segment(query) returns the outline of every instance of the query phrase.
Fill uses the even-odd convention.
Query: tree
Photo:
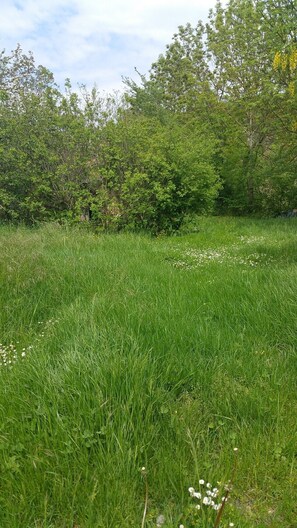
[[[19,45],[13,53],[7,57],[3,51],[0,57],[0,105],[1,123],[0,127],[1,143],[0,179],[1,183],[0,206],[0,217],[10,220],[18,219],[28,221],[34,218],[44,218],[46,209],[51,207],[51,192],[54,158],[54,154],[50,146],[50,131],[54,118],[57,99],[59,95],[51,73],[41,66],[36,67],[32,54],[24,55]]]
[[[207,44],[214,67],[213,74],[215,90],[220,101],[221,128],[226,130],[222,142],[222,179],[225,181],[220,203],[236,211],[243,212],[255,212],[259,211],[276,212],[283,204],[281,196],[278,205],[276,199],[268,200],[268,193],[275,195],[282,187],[282,179],[287,185],[289,180],[284,174],[292,170],[291,156],[288,147],[288,135],[285,131],[289,125],[283,100],[283,91],[273,66],[275,51],[296,37],[295,1],[287,1],[231,0],[225,9],[219,2],[215,10],[211,12],[210,21],[207,27]],[[287,167],[277,175],[275,169],[282,166],[276,162],[276,155],[287,161]],[[293,190],[291,180],[291,194]]]
[[[197,104],[200,95],[206,92],[209,94],[210,78],[210,71],[208,63],[203,39],[204,33],[204,25],[199,21],[197,25],[194,29],[189,23],[185,26],[179,26],[178,33],[175,33],[171,44],[167,45],[165,54],[159,56],[159,59],[152,65],[150,73],[150,80],[152,84],[158,86],[161,91],[164,104],[170,110],[176,112],[191,112],[197,110]]]
[[[215,138],[205,136],[203,129],[198,130],[195,126],[191,127],[175,117],[171,117],[170,125],[163,123],[155,117],[136,115],[129,110],[121,113],[117,122],[109,122],[102,132],[106,142],[101,144],[101,167],[98,167],[98,177],[101,183],[97,191],[97,197],[93,202],[93,217],[106,227],[106,221],[110,220],[108,227],[146,229],[156,232],[177,229],[188,212],[207,212],[213,207],[219,185],[212,162],[215,146]]]

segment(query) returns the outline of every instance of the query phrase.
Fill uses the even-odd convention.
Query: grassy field
[[[238,462],[234,485],[220,527],[234,523],[235,528],[297,528],[297,378],[296,344],[297,300],[297,222],[293,219],[255,220],[224,218],[196,219],[195,231],[168,238],[131,235],[96,235],[86,231],[49,226],[34,230],[1,227],[0,232],[0,413],[0,528],[141,528],[145,501],[145,487],[148,486],[148,509],[143,527],[155,527],[165,518],[164,528],[213,527],[216,513],[211,507],[193,508],[200,500],[189,495],[188,487],[199,489],[199,478],[219,488],[219,500],[232,471],[236,446]]]

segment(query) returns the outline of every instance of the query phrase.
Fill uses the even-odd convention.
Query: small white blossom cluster
[[[195,506],[196,510],[200,510],[203,506],[212,508],[213,510],[218,511],[221,507],[223,503],[227,501],[227,497],[222,497],[221,502],[218,499],[219,494],[219,490],[217,487],[213,487],[209,482],[205,483],[206,482],[202,479],[199,480],[200,490],[196,491],[192,486],[188,490],[191,497],[195,498],[199,502]]]
[[[223,246],[217,250],[211,249],[201,250],[190,248],[185,251],[181,259],[173,259],[173,263],[174,267],[191,270],[203,266],[207,265],[213,262],[220,264],[236,264],[254,267],[261,263],[265,262],[266,263],[271,262],[271,258],[268,258],[266,254],[262,253],[253,253],[247,256],[243,256],[230,253],[230,249],[241,249],[236,246],[225,247]]]
[[[59,319],[57,319],[51,318],[53,319],[48,319],[48,320],[44,322],[42,321],[38,321],[38,324],[45,325],[46,328],[47,326],[47,328],[59,322]]]
[[[16,344],[12,344],[6,345],[0,343],[0,367],[12,368],[15,363],[20,360],[24,360],[34,348],[35,348],[33,344],[30,345],[21,349],[20,349],[18,341]],[[50,319],[46,322],[38,321],[38,325],[43,325],[44,328],[40,332],[35,339],[35,344],[40,341],[40,339],[45,337],[45,330],[49,329],[59,321],[58,319]]]
[[[248,237],[248,236],[241,235],[239,238],[241,242],[245,242],[243,243],[248,244],[262,243],[265,241],[265,237],[263,236],[252,236]]]
[[[38,325],[43,325],[44,327],[44,328],[39,335],[39,337],[44,337],[45,335],[44,331],[49,329],[55,325],[55,324],[59,322],[59,319],[50,319],[46,321],[38,321]]]
[[[25,359],[28,353],[33,349],[33,344],[27,347],[20,350],[18,350],[18,342],[15,346],[14,344],[4,345],[0,343],[0,367],[12,368],[12,367],[17,361],[21,359]]]
[[[233,528],[234,527],[234,523],[230,522],[229,525],[230,528]],[[185,528],[185,527],[182,523],[181,525],[180,523],[179,528]]]
[[[262,236],[242,236],[238,237],[241,244],[236,243],[226,246],[222,246],[216,249],[210,248],[204,250],[195,248],[190,248],[186,249],[181,257],[177,259],[173,258],[173,265],[178,268],[186,269],[190,270],[209,264],[213,262],[221,264],[236,264],[254,267],[260,264],[267,264],[272,262],[272,258],[267,256],[267,254],[255,252],[245,256],[237,254],[242,250],[242,245],[248,246],[263,243],[266,239]],[[179,248],[172,248],[177,253],[179,252]]]

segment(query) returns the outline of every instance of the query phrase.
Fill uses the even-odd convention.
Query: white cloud
[[[194,26],[200,18],[206,20],[209,9],[214,6],[215,0],[67,0],[43,0],[41,4],[35,0],[2,0],[1,5],[0,32],[0,47],[10,51],[19,42],[25,51],[31,50],[37,61],[53,71],[57,80],[61,85],[66,77],[70,77],[73,83],[80,82],[91,86],[95,81],[99,89],[111,90],[121,88],[121,76],[134,76],[134,66],[142,73],[147,72],[151,64],[164,49],[179,25],[183,25],[190,21]]]

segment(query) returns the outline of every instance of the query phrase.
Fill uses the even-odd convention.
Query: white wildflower
[[[201,499],[201,493],[197,492],[194,491],[193,495],[192,496],[198,499]]]
[[[205,481],[202,479],[200,479],[199,482],[200,485],[204,485]]]
[[[165,522],[165,516],[161,514],[161,516],[160,514],[157,518],[157,528],[160,528]]]

